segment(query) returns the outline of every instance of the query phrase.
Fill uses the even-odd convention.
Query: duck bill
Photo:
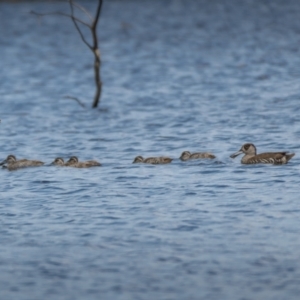
[[[232,154],[232,155],[229,156],[232,158],[234,158],[243,153],[244,152],[240,150],[238,151],[237,152]]]
[[[0,163],[0,166],[6,164],[7,163],[7,159],[6,159]]]

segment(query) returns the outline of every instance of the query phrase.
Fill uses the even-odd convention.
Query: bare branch
[[[58,15],[70,18],[72,18],[70,19],[74,18],[76,22],[78,22],[85,26],[88,26],[86,27],[91,28],[91,25],[79,19],[74,16],[72,17],[71,15],[65,13],[59,12],[43,13],[38,13],[34,11],[30,11],[30,13],[35,15],[39,17],[41,17],[49,15]]]
[[[73,3],[73,6],[77,8],[83,12],[89,17],[90,21],[93,21],[93,18],[89,12],[83,7],[77,3]]]
[[[71,11],[71,18],[73,22],[75,27],[79,34],[82,40],[87,46],[91,51],[93,48],[87,41],[82,32],[78,24],[77,23],[76,17],[74,15],[73,1],[71,0],[67,1],[69,2]],[[89,28],[92,29],[90,25],[89,24]]]
[[[103,0],[99,0],[99,4],[98,5],[97,10],[94,21],[92,26],[95,31],[97,24],[99,20],[100,15],[102,7]]]
[[[93,22],[93,18],[89,12],[82,6],[75,2],[75,4],[73,1],[73,6],[77,8],[87,15],[91,22],[92,20]],[[69,3],[71,1],[69,0],[55,0],[58,2],[65,2]]]
[[[70,96],[66,96],[63,98],[67,99],[71,99],[76,101],[81,107],[85,107],[85,106],[78,98]]]
[[[102,5],[103,0],[98,0],[98,4],[94,21],[91,29],[93,40],[93,48],[92,50],[94,54],[94,74],[95,78],[96,90],[92,107],[94,108],[97,107],[101,97],[102,89],[102,84],[100,72],[101,62],[101,58],[99,49],[98,45],[97,28],[97,23],[98,23],[101,11]]]
[[[77,22],[88,27],[90,29],[91,29],[91,25],[77,18],[73,15],[66,14],[61,12],[42,13],[38,13],[34,11],[30,11],[30,13],[40,17],[50,15],[58,15],[71,18],[82,40],[92,51],[92,46],[88,43],[86,39],[85,39],[83,34],[77,23]]]
[[[92,16],[84,7],[72,0],[52,0],[59,2],[65,2],[69,4],[70,8],[70,14],[62,13],[64,12],[39,13],[32,11],[30,12],[33,14],[40,17],[48,15],[58,15],[70,18],[74,25],[82,40],[93,53],[94,55],[94,77],[95,81],[96,89],[92,106],[93,108],[97,107],[101,97],[102,91],[102,84],[100,71],[101,65],[101,57],[98,45],[97,28],[102,8],[103,0],[98,0],[95,17]],[[81,25],[88,27],[91,33],[93,41],[89,42],[84,35]],[[77,10],[81,11],[83,14],[89,18],[91,22],[90,24],[82,20],[75,16]],[[85,107],[85,106],[78,98],[69,96],[65,96],[64,98],[75,100],[80,106]]]

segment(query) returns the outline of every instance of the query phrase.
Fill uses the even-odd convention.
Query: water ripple
[[[91,58],[69,19],[53,16],[37,19],[27,11],[69,11],[64,3],[51,4],[34,2],[0,3],[0,28],[5,28],[0,36],[1,79],[1,162],[8,154],[45,161],[46,166],[15,171],[0,170],[0,241],[0,286],[2,299],[86,299],[144,299],[299,299],[299,293],[299,160],[298,155],[300,130],[299,111],[299,1],[294,0],[265,2],[259,1],[133,1],[105,1],[99,29],[102,64],[103,95],[100,109],[83,108],[63,96],[77,96],[89,107],[94,93]],[[287,166],[241,166],[239,157],[233,160],[229,157],[246,142],[255,142],[259,152],[280,150],[295,152],[295,156]],[[100,168],[78,169],[47,166],[57,157],[67,158],[75,154],[82,160],[97,159],[103,164]],[[174,159],[170,165],[151,165],[131,164],[136,155],[150,156],[165,155]],[[179,161],[179,156],[184,150],[212,152],[218,157],[214,160]],[[92,7],[93,3],[79,3]]]

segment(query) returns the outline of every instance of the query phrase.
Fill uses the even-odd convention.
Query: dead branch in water
[[[40,13],[33,11],[29,12],[35,15],[41,17],[49,15],[57,15],[67,17],[71,19],[74,25],[82,40],[86,45],[92,52],[94,56],[94,77],[96,89],[92,105],[93,109],[97,107],[100,101],[102,92],[102,84],[100,71],[101,65],[101,58],[100,51],[98,46],[97,31],[97,27],[101,13],[103,0],[98,0],[96,12],[94,17],[82,6],[72,0],[62,0],[58,2],[65,2],[69,3],[70,7],[70,14],[60,12]],[[92,38],[92,42],[88,41],[82,31],[81,26],[85,26],[90,30]],[[86,16],[87,16],[90,22],[86,22],[79,18],[75,16],[75,9],[79,10]],[[72,99],[77,101],[80,105],[84,107],[83,103],[79,99],[75,97],[70,97],[68,96],[64,98]]]

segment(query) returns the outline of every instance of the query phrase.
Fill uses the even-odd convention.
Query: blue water
[[[59,10],[69,12],[65,5],[30,2],[14,3],[0,3],[0,58],[1,62],[0,87],[0,160],[13,153],[18,157],[43,160],[46,166],[13,171],[0,170],[0,299],[56,299],[113,299],[266,300],[299,299],[300,287],[300,199],[299,195],[300,123],[300,52],[300,1],[219,0],[208,1],[143,1],[126,1],[105,1],[98,33],[102,58],[103,95],[98,110],[91,109],[94,87],[91,55],[76,33],[70,20],[55,16],[40,19],[27,13],[31,10],[46,12]],[[286,150],[297,153],[288,165],[281,166],[245,166],[240,164],[240,157],[233,160],[228,157],[246,142],[253,142],[260,152]],[[103,163],[101,168],[76,169],[47,166],[58,156],[66,158],[76,154],[81,160],[96,159]],[[170,165],[132,165],[136,155],[150,156],[166,155],[175,159]],[[217,156],[216,160],[181,162],[178,158],[183,150],[212,152]],[[86,108],[65,97],[67,95],[80,98]],[[88,2],[87,7],[92,8],[94,2]]]

